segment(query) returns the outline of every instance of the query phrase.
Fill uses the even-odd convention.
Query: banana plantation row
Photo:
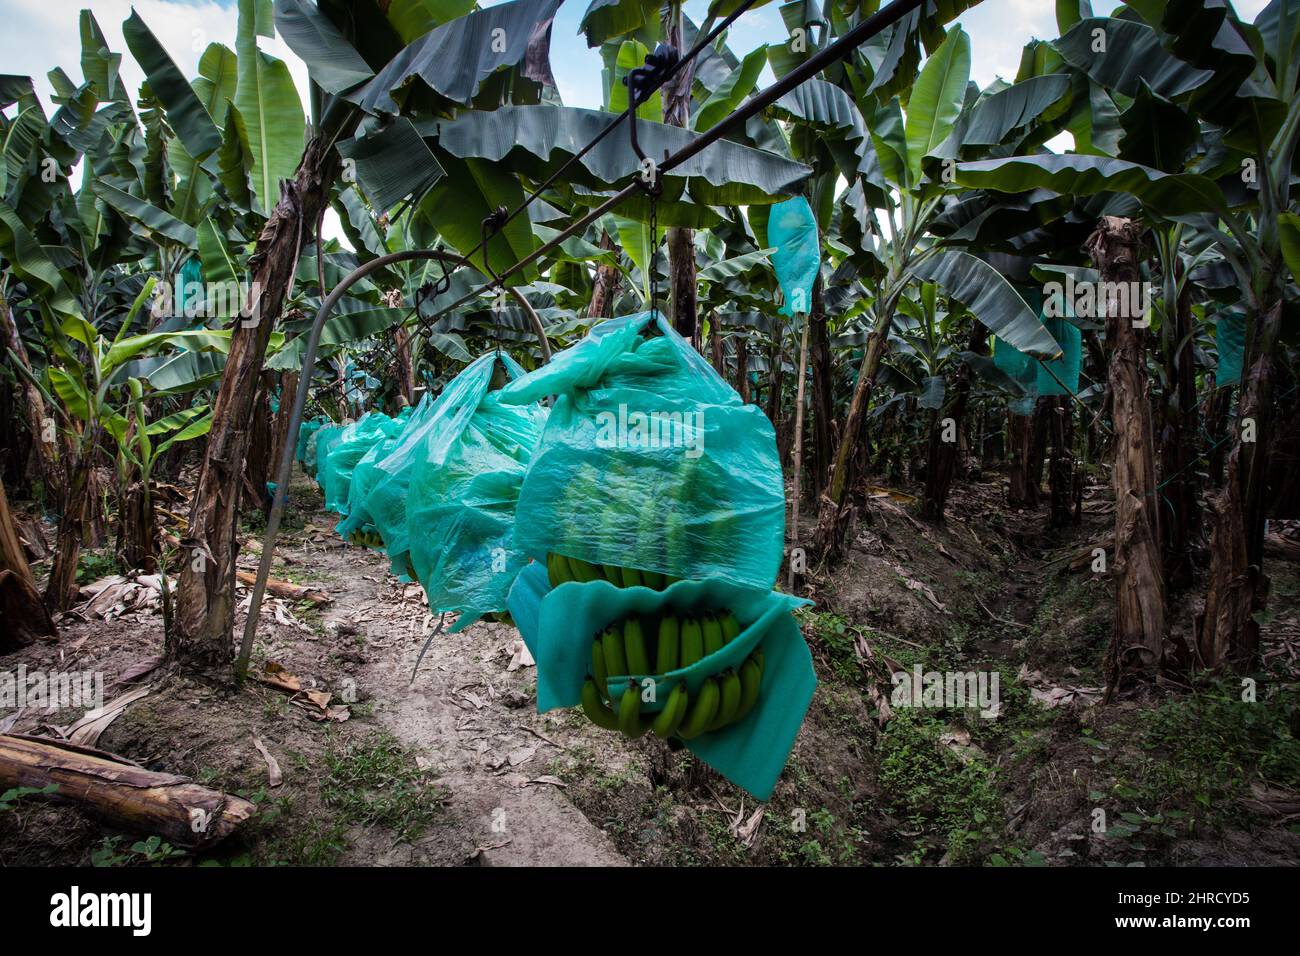
[[[81,77],[52,69],[56,108],[47,115],[30,77],[0,76],[0,327],[3,331],[3,480],[10,500],[33,499],[58,521],[56,549],[42,596],[8,507],[0,514],[0,642],[48,631],[75,598],[81,548],[111,540],[120,567],[179,571],[165,641],[173,663],[219,678],[230,675],[240,515],[266,507],[300,375],[312,376],[312,413],[340,420],[414,404],[499,342],[527,369],[542,362],[533,319],[556,350],[578,341],[596,321],[662,305],[673,325],[776,426],[782,460],[815,527],[792,542],[829,566],[840,560],[873,482],[923,481],[922,516],[941,522],[951,487],[976,469],[1008,468],[1010,507],[1047,508],[1049,527],[1077,522],[1086,477],[1113,483],[1116,531],[1108,552],[1117,598],[1108,668],[1111,686],[1177,669],[1250,670],[1257,662],[1266,520],[1300,515],[1295,315],[1300,221],[1290,209],[1300,115],[1297,75],[1300,2],[1273,0],[1253,23],[1208,0],[1124,5],[1097,17],[1086,0],[1056,3],[1059,36],[1027,44],[1016,75],[981,87],[971,80],[972,42],[954,19],[973,3],[928,0],[664,176],[658,197],[641,191],[507,280],[513,297],[499,300],[489,281],[640,176],[626,124],[581,153],[629,102],[625,79],[661,43],[686,51],[739,4],[716,0],[698,25],[674,2],[593,0],[581,21],[587,43],[602,54],[603,111],[563,105],[548,63],[557,0],[513,0],[499,5],[239,0],[236,48],[210,44],[189,78],[136,12],[121,26],[128,50],[112,51],[91,11],[81,12]],[[636,109],[636,143],[651,158],[680,150],[757,94],[765,66],[780,79],[879,10],[880,3],[828,0],[780,6],[789,40],[735,53],[725,31]],[[770,260],[771,205],[805,196],[816,220],[820,269],[809,303],[784,302]],[[305,331],[325,296],[354,268],[388,253],[436,247],[468,263],[402,262],[379,269],[347,290],[324,330],[319,361],[303,370]],[[1204,595],[1194,643],[1170,640],[1170,607]],[[278,32],[311,72],[307,91],[258,42]],[[487,239],[484,224],[498,209],[516,210],[544,183],[538,198]],[[160,532],[163,505],[186,509],[183,537]],[[118,69],[132,56],[147,82],[127,90]],[[198,464],[193,491],[159,503]],[[331,209],[346,241],[323,235]]]

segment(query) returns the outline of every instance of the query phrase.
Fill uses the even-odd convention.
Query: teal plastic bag
[[[994,365],[1025,388],[1026,396],[1009,401],[1009,408],[1015,415],[1031,415],[1038,398],[1044,396],[1074,395],[1078,393],[1081,370],[1082,339],[1080,329],[1068,320],[1073,314],[1072,304],[1064,299],[1062,308],[1056,308],[1051,300],[1044,301],[1041,293],[1035,296],[1030,289],[1024,295],[1030,304],[1039,308],[1039,320],[1058,343],[1062,353],[1059,358],[1044,362],[1017,350],[996,336],[994,340]],[[1048,315],[1049,311],[1061,311],[1062,315]]]
[[[554,356],[550,363],[507,385],[500,394],[503,402],[524,404],[558,396],[520,491],[515,543],[532,557],[543,560],[552,551],[592,562],[648,570],[686,579],[717,577],[765,592],[773,588],[782,558],[785,520],[784,484],[772,425],[757,405],[747,404],[661,315],[642,314],[602,322],[576,345]],[[659,334],[641,336],[647,326]]]
[[[537,712],[577,706],[590,663],[592,636],[608,624],[632,614],[653,615],[665,607],[680,609],[728,607],[737,615],[743,632],[719,651],[689,667],[662,675],[656,686],[657,705],[644,705],[645,710],[661,709],[679,679],[694,693],[706,677],[737,666],[761,643],[766,663],[757,704],[742,721],[683,743],[697,757],[760,800],[768,800],[791,751],[817,683],[810,652],[791,611],[809,601],[776,592],[759,592],[718,580],[680,581],[660,593],[646,588],[618,588],[606,581],[567,582],[551,590],[543,566],[534,562],[520,574],[509,595],[508,608],[537,665]]]
[[[394,421],[382,412],[370,412],[356,422],[346,426],[338,443],[331,450],[327,459],[321,464],[320,471],[325,498],[325,507],[341,515],[347,515],[350,486],[355,465],[375,443],[395,433]]]
[[[806,199],[800,196],[770,206],[767,230],[769,244],[775,248],[772,258],[774,269],[783,294],[784,301],[779,311],[786,316],[810,312],[813,287],[820,268],[820,247],[816,220]]]
[[[388,456],[401,439],[409,425],[413,409],[407,407],[393,419],[392,434],[375,442],[354,466],[352,478],[349,485],[347,513],[337,526],[336,531],[345,538],[351,535],[354,531],[373,532],[376,528],[367,506],[368,494],[382,476],[378,470],[378,464]]]
[[[450,632],[461,630],[488,613],[504,610],[509,589],[528,559],[515,543],[516,506],[527,465],[548,418],[540,404],[503,405],[500,391],[488,391],[498,361],[512,380],[525,373],[508,355],[488,353],[471,364],[446,386],[425,435],[409,485],[407,512],[410,566],[425,590],[430,610],[460,613]]]
[[[308,443],[318,430],[330,420],[322,417],[303,422],[300,428],[295,448],[295,460],[305,466]]]
[[[436,399],[427,394],[413,411],[407,425],[386,456],[375,462],[372,485],[365,497],[365,510],[375,530],[383,540],[393,574],[408,582],[415,578],[409,560],[409,540],[407,516],[407,503],[410,481],[432,428],[436,427],[439,404],[447,394],[446,390]]]
[[[1216,343],[1218,351],[1218,363],[1215,380],[1215,388],[1237,385],[1240,381],[1244,353],[1246,316],[1242,312],[1221,312],[1217,318],[1216,325]]]
[[[332,423],[325,425],[309,438],[304,463],[304,468],[310,476],[316,479],[319,488],[324,491],[323,480],[319,470],[335,446],[341,441],[346,426]]]

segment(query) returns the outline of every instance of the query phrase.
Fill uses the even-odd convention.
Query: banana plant
[[[1019,350],[1049,359],[1060,349],[1019,294],[990,264],[931,234],[935,221],[947,209],[946,182],[954,166],[953,151],[997,149],[1028,136],[1037,117],[1052,104],[1052,94],[1063,95],[1064,87],[1035,92],[999,85],[980,93],[969,85],[970,41],[962,29],[955,26],[926,61],[910,91],[905,109],[897,97],[870,112],[873,121],[865,124],[885,190],[877,189],[873,170],[860,172],[840,203],[845,236],[857,246],[854,255],[879,283],[866,320],[869,328],[857,382],[826,491],[827,505],[820,517],[815,543],[823,552],[836,553],[843,505],[855,443],[901,297],[917,282],[931,282],[967,309],[974,319]],[[863,100],[856,106],[872,108],[875,99]]]
[[[1187,4],[1152,5],[1137,3],[1121,9],[1125,17],[1081,17],[1054,45],[1069,64],[1111,92],[1113,101],[1136,102],[1142,96],[1162,98],[1194,121],[1196,147],[1179,167],[1169,170],[1119,157],[1023,155],[959,164],[956,185],[1019,194],[1038,188],[1062,195],[1128,194],[1151,224],[1188,223],[1210,240],[1235,277],[1247,318],[1248,334],[1235,440],[1211,549],[1218,555],[1208,588],[1204,623],[1198,635],[1198,657],[1210,668],[1250,669],[1258,654],[1258,613],[1266,604],[1267,584],[1262,572],[1264,524],[1267,511],[1265,458],[1276,414],[1275,387],[1283,341],[1287,284],[1300,271],[1300,232],[1291,197],[1292,171],[1300,138],[1300,95],[1296,51],[1300,38],[1300,2],[1274,0],[1249,24],[1226,5],[1207,8],[1187,18]],[[1098,35],[1112,55],[1092,53]],[[1245,536],[1246,548],[1236,548],[1229,542]]]
[[[156,463],[175,444],[205,436],[211,428],[211,413],[205,403],[169,414],[152,422],[148,420],[145,386],[135,377],[128,380],[129,400],[127,413],[113,422],[120,427],[114,436],[117,454],[118,508],[118,558],[121,566],[152,571],[156,568],[155,508],[151,484]]]

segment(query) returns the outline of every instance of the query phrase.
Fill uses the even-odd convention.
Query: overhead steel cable
[[[842,37],[801,64],[776,83],[752,97],[722,120],[656,165],[659,174],[672,169],[692,158],[723,137],[730,129],[752,117],[831,64],[847,56],[865,41],[922,5],[927,0],[895,0],[890,4],[865,20]],[[431,324],[444,315],[510,278],[589,226],[643,188],[639,181],[634,181],[583,217],[571,224],[551,239],[495,276],[494,280],[467,293],[429,318],[427,322]]]
[[[484,231],[478,244],[454,260],[450,272],[469,264],[473,256],[485,250],[492,236],[498,233],[521,214],[548,189],[555,184],[574,163],[579,161],[627,119],[633,116],[635,111],[653,91],[662,88],[682,69],[710,45],[737,19],[755,4],[758,0],[744,0],[739,6],[697,40],[690,50],[678,58],[673,50],[673,60],[662,69],[653,73],[653,84],[641,88],[645,91],[645,98],[638,98],[638,90],[628,83],[629,102],[627,109],[621,111],[590,141],[580,150],[568,158],[539,185],[513,210],[507,210],[503,206],[484,221]],[[427,320],[419,312],[419,295],[417,298],[414,315],[417,319],[415,334],[427,333],[441,313]],[[449,268],[444,261],[442,282],[449,281]],[[494,276],[493,281],[480,288],[490,288],[495,285],[501,285]],[[633,125],[633,143],[635,148],[635,134]],[[405,325],[409,317],[400,324]]]
[[[629,104],[627,109],[619,112],[586,146],[563,162],[557,169],[530,193],[520,205],[506,215],[498,230],[505,227],[522,213],[548,189],[555,184],[574,163],[580,160],[632,115],[637,107],[643,105],[637,101],[633,91],[629,87]],[[697,56],[740,16],[755,4],[758,0],[743,0],[743,2],[704,36],[699,38],[689,51],[678,58],[658,76],[657,88],[666,85],[674,76]],[[481,241],[463,257],[466,262],[484,248],[485,241]]]

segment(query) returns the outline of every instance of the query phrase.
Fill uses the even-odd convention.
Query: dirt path
[[[590,740],[594,732],[567,714],[538,715],[534,707],[535,669],[514,659],[522,644],[514,627],[481,622],[456,635],[439,634],[430,645],[413,684],[410,673],[432,622],[417,585],[402,585],[388,571],[388,562],[380,555],[325,537],[323,545],[310,545],[298,569],[301,582],[319,582],[334,598],[323,614],[325,630],[340,638],[356,640],[357,653],[348,652],[359,703],[372,706],[374,718],[401,742],[426,754],[448,796],[445,818],[414,844],[381,849],[377,859],[374,847],[354,848],[366,858],[349,861],[395,865],[457,865],[468,861],[488,865],[628,865],[607,836],[572,804],[547,765],[563,752]],[[320,510],[308,517],[308,538],[324,538],[310,533],[314,528],[331,527],[336,518]],[[293,554],[304,542],[285,541]]]

